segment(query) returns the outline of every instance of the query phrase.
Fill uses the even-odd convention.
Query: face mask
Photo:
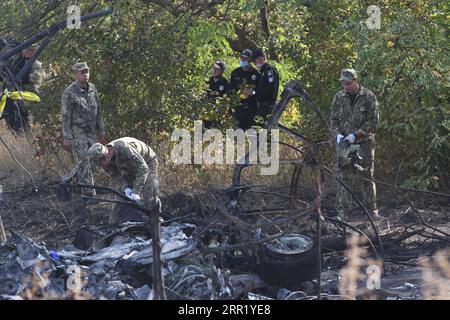
[[[247,67],[249,65],[248,61],[244,61],[240,60],[240,62],[239,62],[241,67]]]
[[[263,63],[259,64],[255,64],[256,68],[261,69],[261,67],[265,64]]]

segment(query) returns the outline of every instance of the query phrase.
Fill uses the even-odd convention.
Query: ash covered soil
[[[15,190],[4,190],[1,216],[9,239],[6,245],[0,247],[0,268],[1,294],[4,299],[39,298],[74,298],[74,294],[67,295],[67,281],[70,277],[69,266],[78,265],[84,273],[83,291],[88,299],[151,299],[151,254],[148,250],[151,237],[145,222],[108,225],[111,203],[103,202],[89,206],[75,193],[69,202],[61,202],[56,198],[57,184],[44,186],[36,192],[28,186]],[[262,239],[281,233],[300,233],[315,239],[317,231],[315,214],[311,213],[299,218],[291,213],[265,213],[244,211],[238,214],[228,211],[229,198],[224,190],[216,190],[206,193],[174,193],[161,196],[163,213],[162,234],[165,282],[168,299],[316,299],[318,283],[314,278],[282,285],[266,274],[262,275],[256,266],[261,260],[260,246],[265,241],[257,237],[259,225]],[[322,242],[321,299],[377,299],[388,300],[423,299],[434,293],[433,281],[437,279],[450,288],[443,269],[431,266],[434,279],[428,279],[423,267],[429,257],[441,250],[449,247],[450,222],[449,207],[437,203],[424,206],[397,203],[384,205],[382,213],[387,219],[375,222],[383,244],[382,249],[368,219],[361,213],[350,216],[346,222],[355,229],[327,221],[321,223]],[[24,275],[35,276],[29,269],[38,262],[48,265],[41,270],[49,278],[66,284],[64,288],[48,284],[36,291],[23,281]],[[367,261],[349,270],[353,258],[349,238],[359,230],[372,241],[378,256],[366,240],[361,255]],[[22,240],[37,252],[29,264],[25,263],[17,248]],[[340,290],[346,271],[358,273],[356,280]],[[249,209],[261,200],[257,196],[248,196],[245,203]],[[85,248],[80,249],[80,238],[85,241],[86,232],[94,236]],[[6,276],[19,284],[17,290],[11,282],[5,283]],[[99,198],[109,199],[109,194],[99,194]],[[378,260],[382,259],[384,264],[373,263]],[[323,210],[326,216],[327,208],[325,203]],[[307,272],[299,267],[299,272]]]

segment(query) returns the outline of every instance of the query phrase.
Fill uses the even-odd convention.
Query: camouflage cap
[[[97,160],[104,156],[108,154],[108,148],[103,145],[99,143],[95,143],[89,148],[88,152],[88,156],[90,159]]]
[[[357,72],[353,69],[343,69],[341,72],[340,76],[339,81],[353,81],[353,80],[358,78],[357,76]]]
[[[72,70],[77,71],[88,70],[90,69],[87,64],[87,62],[78,62],[80,63],[76,63],[72,66]]]

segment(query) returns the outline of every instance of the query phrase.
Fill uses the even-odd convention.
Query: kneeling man
[[[93,144],[88,151],[88,155],[90,159],[97,162],[114,180],[121,190],[128,198],[141,204],[147,209],[152,210],[160,208],[160,201],[158,197],[159,191],[158,168],[158,163],[155,152],[147,145],[143,142],[134,138],[128,137],[124,137],[115,140],[109,143],[105,146],[99,143]],[[120,210],[120,205],[114,204],[110,220],[111,223],[117,223]]]

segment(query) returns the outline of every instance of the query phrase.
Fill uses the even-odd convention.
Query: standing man
[[[88,152],[89,159],[98,162],[103,169],[111,176],[118,185],[119,191],[124,193],[129,199],[143,204],[147,209],[151,210],[160,206],[160,201],[158,197],[159,191],[158,168],[158,163],[155,152],[147,145],[143,142],[134,138],[128,137],[123,137],[109,143],[105,146],[97,142],[91,146]],[[110,219],[110,223],[117,223],[119,216],[120,206],[113,204],[112,213]]]
[[[98,141],[105,142],[105,126],[101,115],[100,104],[97,90],[93,84],[89,82],[89,68],[86,62],[81,62],[73,65],[72,68],[75,73],[75,81],[64,90],[61,101],[63,148],[72,152],[77,165],[77,173],[79,184],[94,184],[90,163],[88,157],[88,151],[91,146]],[[82,192],[83,196],[91,197],[95,196],[95,190],[82,188]],[[94,200],[88,200],[88,204],[96,202]]]
[[[376,186],[373,181],[374,175],[375,137],[376,129],[379,119],[379,107],[377,99],[373,92],[362,86],[358,80],[357,74],[354,69],[343,69],[339,80],[344,88],[335,95],[332,102],[330,119],[333,139],[338,147],[342,147],[349,148],[353,145],[359,145],[362,159],[361,165],[362,169],[360,176],[368,181],[356,179],[354,182],[362,187],[363,202],[371,212],[374,218],[380,218],[376,203]],[[337,181],[336,211],[343,218],[349,211],[351,207],[351,194]],[[338,162],[336,165],[337,175],[347,186],[351,187],[356,171],[355,167]]]
[[[13,101],[13,99],[8,98],[1,118],[4,118],[9,128],[13,130],[17,133],[29,132],[30,126],[30,110],[33,103],[31,103],[24,94],[23,99]],[[42,64],[39,60],[35,60],[31,67],[24,75],[21,80],[17,83],[21,91],[31,92],[37,94],[39,89],[39,88],[47,76]],[[17,75],[21,69],[25,66],[32,57],[36,50],[32,45],[22,51],[20,55],[15,56],[12,59],[10,68],[13,75]],[[12,84],[8,82],[5,88],[9,85],[11,90]],[[12,91],[16,91],[15,87]]]
[[[255,94],[256,94],[255,90],[259,82],[259,73],[255,68],[251,66],[252,50],[246,49],[241,52],[240,59],[240,67],[239,67],[232,71],[230,81],[230,92],[240,95],[240,101],[235,104],[233,115],[238,127],[244,130],[249,129],[254,123],[254,118],[257,113],[257,103]]]
[[[256,91],[256,98],[258,105],[258,116],[262,117],[264,121],[266,120],[271,113],[273,105],[275,105],[277,99],[279,87],[279,76],[278,72],[275,67],[267,62],[267,58],[265,52],[260,49],[254,49],[252,55],[253,61],[256,67],[260,72],[260,79],[255,91]]]
[[[205,122],[205,127],[209,128],[218,126],[218,117],[221,116],[217,114],[217,99],[224,96],[228,92],[229,88],[229,83],[227,79],[223,75],[226,68],[224,61],[219,60],[214,63],[212,71],[212,75],[209,80],[209,84],[207,92],[207,97],[209,101],[212,105],[212,110],[208,110],[208,118]]]

